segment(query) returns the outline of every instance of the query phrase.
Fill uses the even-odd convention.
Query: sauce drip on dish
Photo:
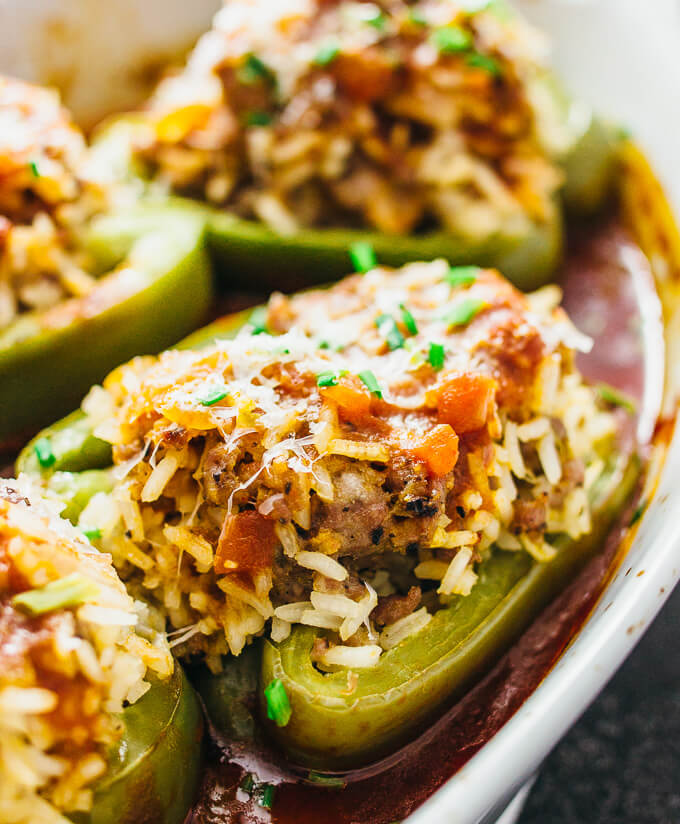
[[[630,522],[634,501],[613,529],[602,552],[550,606],[491,672],[420,737],[388,758],[369,767],[336,777],[338,786],[312,786],[275,751],[261,744],[210,742],[200,797],[187,824],[252,824],[269,820],[278,824],[351,824],[368,821],[374,824],[389,824],[407,817],[473,756],[500,728],[535,689],[593,608]],[[589,380],[609,384],[637,401],[639,413],[637,436],[644,442],[651,437],[658,410],[663,351],[657,299],[648,262],[625,230],[613,219],[582,231],[573,238],[561,278],[565,307],[576,325],[596,342],[591,352],[580,356],[579,367]],[[239,788],[248,774],[275,788],[271,809],[266,808],[271,798]]]

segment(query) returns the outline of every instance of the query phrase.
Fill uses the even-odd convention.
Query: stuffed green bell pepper
[[[42,499],[26,477],[2,482],[0,486],[0,625],[0,802],[3,820],[21,824],[74,821],[83,824],[137,824],[152,821],[162,824],[182,824],[192,804],[198,783],[201,754],[202,717],[196,696],[170,654],[164,632],[152,610],[129,596],[107,557],[92,547],[84,534],[58,516],[54,500]]]
[[[557,305],[560,291],[552,287],[524,296],[495,271],[437,261],[390,269],[377,267],[325,289],[272,298],[266,308],[227,318],[189,337],[182,348],[122,365],[86,397],[81,411],[40,435],[23,453],[19,466],[64,501],[81,528],[97,530],[99,547],[111,553],[122,578],[165,612],[179,658],[203,661],[215,675],[200,682],[210,707],[231,702],[234,660],[251,641],[261,649],[262,693],[272,731],[296,760],[321,768],[353,765],[388,750],[480,674],[597,546],[630,489],[638,465],[619,435],[627,415],[581,379],[574,355],[591,345]],[[214,717],[232,729],[227,705]]]
[[[107,216],[118,197],[115,187],[88,175],[86,144],[52,92],[0,76],[0,113],[4,126],[0,142],[0,409],[0,443],[35,429],[71,409],[93,381],[101,379],[111,367],[139,352],[158,351],[187,333],[201,321],[211,300],[211,275],[203,242],[204,220],[199,214],[172,209],[141,209]]]
[[[183,69],[162,82],[144,111],[103,130],[94,153],[110,164],[111,153],[118,157],[119,176],[147,179],[156,192],[187,196],[215,207],[210,223],[210,244],[228,283],[290,288],[329,281],[347,272],[347,250],[355,243],[370,243],[389,266],[444,256],[450,263],[494,266],[524,290],[547,283],[561,258],[563,200],[570,209],[589,212],[601,206],[609,194],[616,154],[613,134],[560,92],[542,61],[542,37],[501,3],[476,4],[475,12],[452,0],[437,4],[316,0],[299,7],[260,0],[240,0],[225,5]]]

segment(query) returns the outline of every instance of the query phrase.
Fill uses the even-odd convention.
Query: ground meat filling
[[[541,222],[553,216],[552,196],[561,183],[556,161],[569,135],[545,82],[542,36],[500,4],[480,4],[473,11],[455,0],[415,5],[404,0],[306,0],[302,3],[273,3],[268,0],[232,0],[215,18],[212,30],[200,40],[185,69],[162,82],[151,100],[135,140],[136,156],[155,182],[187,195],[222,205],[245,217],[261,220],[278,232],[289,233],[305,226],[357,226],[401,235],[438,226],[475,238],[525,229],[528,218]]]
[[[151,626],[135,605],[115,573],[109,557],[95,550],[78,530],[57,516],[51,502],[42,501],[24,478],[0,484],[0,807],[4,821],[67,821],[61,814],[88,813],[93,801],[92,784],[106,772],[110,749],[117,746],[123,730],[119,715],[125,703],[134,703],[150,686],[144,680],[148,667],[160,680],[172,675],[173,663],[163,632]]]
[[[431,613],[475,589],[478,565],[496,549],[527,552],[541,562],[553,557],[555,535],[580,536],[590,529],[588,489],[604,468],[599,451],[616,429],[613,417],[574,368],[574,348],[584,341],[556,304],[560,295],[552,290],[526,298],[495,272],[470,267],[454,271],[442,260],[394,271],[378,268],[324,290],[271,299],[264,326],[246,326],[236,337],[196,351],[166,352],[158,358],[139,358],[114,373],[83,404],[97,435],[112,443],[119,479],[112,494],[94,498],[81,520],[102,530],[102,547],[110,551],[121,572],[161,605],[178,637],[179,654],[202,657],[217,670],[223,653],[238,653],[253,636],[263,632],[282,642],[298,622],[328,631],[334,661],[340,646],[371,660],[426,624]]]

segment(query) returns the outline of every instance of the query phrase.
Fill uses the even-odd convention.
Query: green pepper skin
[[[604,208],[614,193],[617,173],[619,168],[618,154],[621,138],[610,126],[597,119],[591,119],[589,126],[583,133],[564,160],[565,182],[562,192],[562,196],[567,212],[575,217],[586,218],[593,216]]]
[[[208,256],[204,243],[205,219],[197,210],[141,210],[129,214],[105,216],[95,220],[83,243],[94,252],[100,271],[126,258],[139,274],[135,281],[124,286],[119,295],[112,289],[101,299],[97,290],[112,282],[105,275],[90,298],[85,299],[86,311],[74,318],[64,317],[46,329],[42,313],[25,314],[0,335],[0,443],[22,433],[28,433],[72,409],[92,384],[102,379],[111,368],[135,355],[158,351],[178,340],[201,322],[212,302],[212,280]]]
[[[381,264],[397,267],[409,262],[443,257],[453,265],[471,264],[498,268],[511,282],[527,292],[549,282],[561,260],[563,249],[562,206],[575,215],[588,216],[601,209],[611,194],[617,162],[617,142],[613,130],[594,118],[590,118],[572,137],[571,147],[558,159],[565,173],[565,184],[552,212],[543,223],[532,222],[526,232],[520,235],[499,234],[481,239],[440,231],[420,235],[400,236],[343,228],[305,229],[293,235],[282,236],[257,221],[241,219],[228,212],[204,207],[208,228],[208,242],[218,275],[226,287],[277,289],[284,283],[287,291],[331,281],[347,274],[352,268],[348,250],[355,242],[367,242],[372,245]],[[142,119],[133,115],[118,118],[101,130],[93,148],[123,181],[139,180],[144,172],[135,164],[131,149],[137,132],[145,128]],[[545,82],[563,112],[565,120],[569,119],[571,103],[553,80]],[[182,203],[181,198],[170,198],[171,202]]]
[[[194,800],[200,778],[203,724],[199,701],[182,670],[178,664],[169,682],[154,681],[148,692],[134,704],[124,710],[121,717],[125,728],[120,744],[110,755],[108,773],[94,787],[93,809],[87,814],[74,814],[71,819],[78,824],[182,824]]]
[[[227,212],[213,212],[209,222],[208,234],[210,247],[218,273],[230,286],[280,288],[283,282],[288,290],[331,281],[345,275],[353,269],[348,250],[356,242],[368,242],[373,247],[380,264],[397,267],[409,262],[443,257],[454,265],[472,264],[497,268],[512,282],[524,290],[535,289],[547,283],[561,259],[563,247],[563,227],[559,210],[555,208],[553,215],[542,224],[532,224],[526,234],[514,236],[500,234],[482,239],[472,239],[443,232],[406,236],[389,235],[376,232],[347,229],[306,229],[290,236],[281,236],[259,222],[240,219]]]
[[[266,718],[263,689],[274,677],[282,680],[293,710],[288,726],[279,728],[269,722],[268,730],[294,762],[317,769],[340,770],[357,767],[392,752],[441,710],[443,704],[461,696],[519,636],[540,611],[553,598],[600,547],[612,523],[632,491],[640,469],[636,457],[618,460],[595,498],[593,532],[576,541],[565,542],[556,558],[546,563],[536,563],[526,554],[495,550],[479,567],[479,580],[469,596],[456,598],[449,606],[436,613],[424,629],[383,654],[376,668],[357,671],[358,681],[355,691],[347,696],[347,671],[324,674],[315,669],[309,657],[312,645],[320,630],[295,625],[289,638],[278,645],[265,640],[259,693],[262,704],[262,718]]]
[[[383,655],[377,668],[360,672],[358,685],[351,697],[346,696],[347,676],[344,672],[322,675],[312,665],[308,654],[319,630],[296,626],[287,640],[278,645],[264,641],[259,695],[263,701],[263,688],[275,678],[281,678],[294,711],[287,727],[271,727],[271,732],[294,761],[322,770],[344,769],[374,759],[398,746],[439,711],[444,703],[463,693],[526,628],[541,609],[556,595],[596,551],[633,488],[640,469],[637,456],[628,454],[615,458],[593,496],[593,531],[582,539],[568,543],[552,562],[540,564],[533,562],[527,554],[496,551],[480,565],[480,579],[469,597],[454,599],[449,606],[437,612],[424,630]],[[106,446],[94,439],[82,413],[76,413],[40,434],[52,442],[56,464],[63,479],[59,495],[76,514],[88,497],[107,481],[109,469],[101,468]],[[241,673],[241,664],[227,663],[224,675],[201,677],[199,688],[217,728],[232,736],[235,726],[229,706],[221,707],[222,701],[233,704],[236,684],[253,677],[253,672]],[[249,318],[252,309],[219,320],[186,338],[179,346],[197,349],[219,338],[232,338]],[[19,457],[17,468],[52,484],[58,472],[40,467],[30,444]],[[86,482],[75,474],[69,483],[68,472],[89,470]]]

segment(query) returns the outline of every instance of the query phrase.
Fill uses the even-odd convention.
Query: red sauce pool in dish
[[[210,744],[201,795],[188,824],[251,824],[271,821],[277,824],[387,824],[404,819],[460,769],[501,727],[537,687],[593,608],[616,555],[634,507],[633,501],[599,554],[548,608],[485,678],[417,739],[378,764],[341,776],[342,787],[315,786],[305,782],[274,749],[244,743]],[[561,279],[565,307],[578,327],[596,342],[591,352],[579,357],[580,368],[591,381],[608,383],[636,399],[639,411],[637,435],[643,445],[651,439],[661,399],[664,350],[660,309],[648,262],[624,229],[614,220],[590,228],[573,239]],[[249,795],[238,787],[249,772],[260,782],[275,786],[271,810],[261,805],[261,794]]]

